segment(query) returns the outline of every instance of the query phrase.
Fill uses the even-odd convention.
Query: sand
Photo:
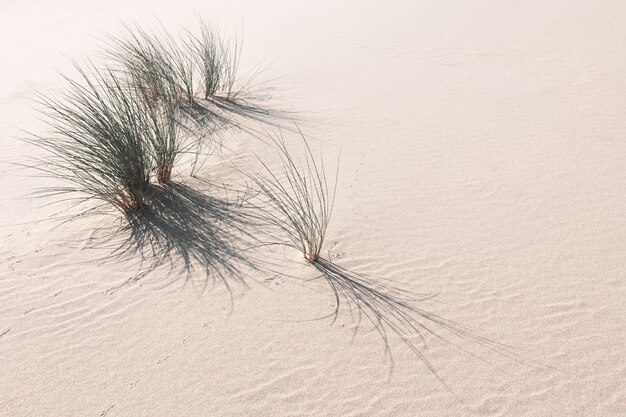
[[[626,416],[626,216],[626,162],[625,3],[611,0],[501,1],[271,2],[261,1],[3,1],[0,5],[0,123],[2,192],[0,214],[0,416]],[[377,332],[366,320],[358,326],[346,310],[332,324],[334,298],[329,288],[292,248],[279,248],[263,253],[275,270],[242,270],[232,283],[232,295],[199,268],[188,275],[169,272],[166,266],[145,270],[134,257],[115,258],[109,247],[86,243],[121,223],[120,216],[102,214],[62,224],[48,219],[64,207],[30,196],[51,180],[31,176],[18,166],[35,152],[20,139],[24,131],[43,132],[32,101],[35,92],[61,86],[57,70],[68,70],[68,60],[93,56],[103,33],[115,31],[121,21],[154,24],[156,18],[171,29],[194,22],[196,13],[244,35],[243,74],[263,63],[262,79],[270,80],[276,104],[301,115],[301,127],[329,162],[341,151],[337,198],[323,256],[348,270],[395,282],[414,293],[433,296],[414,305],[470,328],[472,333],[507,346],[500,354],[477,342],[440,334],[458,346],[412,338],[432,369],[396,337],[390,336],[391,361]],[[201,175],[235,184],[239,179],[228,163],[259,143],[246,135],[232,135],[233,153],[209,164]],[[203,183],[189,178],[182,169],[177,179],[195,188]],[[267,153],[270,167],[279,163]]]

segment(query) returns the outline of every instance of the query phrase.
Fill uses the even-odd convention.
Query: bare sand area
[[[153,0],[69,1],[3,0],[0,4],[0,276],[0,416],[568,416],[626,416],[626,3],[617,0],[493,1],[245,1]],[[54,185],[54,179],[32,175],[20,166],[39,151],[23,141],[24,131],[42,135],[46,127],[35,110],[34,94],[62,86],[60,73],[71,70],[70,61],[96,57],[104,34],[117,32],[122,21],[153,27],[157,21],[176,33],[196,21],[196,15],[244,39],[239,72],[267,81],[272,105],[293,113],[312,147],[332,169],[340,152],[335,204],[321,256],[349,278],[397,286],[414,295],[411,305],[422,314],[406,344],[390,329],[386,341],[366,317],[358,321],[358,306],[343,300],[338,317],[332,316],[337,303],[329,283],[291,247],[259,248],[251,259],[221,251],[225,264],[206,251],[211,222],[194,226],[194,208],[170,219],[178,229],[165,237],[172,247],[155,255],[158,262],[145,261],[139,246],[128,246],[124,216],[112,210],[64,222],[50,219],[70,205],[32,196],[41,188]],[[199,202],[243,181],[239,169],[255,168],[254,154],[261,155],[271,169],[279,164],[274,152],[252,135],[232,130],[224,135],[224,151],[207,159],[195,178],[189,177],[189,164],[181,164],[172,175],[190,201]],[[433,323],[435,315],[451,322]]]

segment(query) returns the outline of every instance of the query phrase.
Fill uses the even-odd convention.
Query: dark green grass
[[[81,81],[75,81],[65,76],[68,86],[64,93],[40,97],[44,119],[49,127],[50,135],[32,137],[31,142],[47,151],[48,157],[37,162],[36,168],[63,181],[67,185],[48,189],[48,194],[71,194],[82,201],[95,199],[109,203],[125,213],[141,210],[145,206],[147,188],[153,163],[148,148],[153,132],[144,107],[129,90],[126,82],[109,69],[99,70],[90,64],[87,70],[77,67]]]
[[[249,177],[256,185],[263,200],[257,207],[262,216],[268,223],[277,227],[285,233],[289,240],[290,245],[301,251],[308,262],[313,263],[317,262],[324,242],[334,203],[337,177],[332,189],[329,185],[322,160],[317,162],[303,133],[298,129],[306,150],[304,162],[297,160],[290,152],[281,134],[270,136],[271,143],[275,145],[281,161],[281,167],[280,172],[273,172],[265,162],[260,161],[266,171]]]
[[[193,101],[195,91],[193,58],[180,49],[180,46],[171,35],[164,30],[158,32],[148,31],[136,26],[125,25],[121,35],[109,35],[107,45],[105,49],[105,58],[117,64],[119,69],[130,75],[130,79],[136,87],[140,87],[150,92],[150,96],[154,99],[159,98],[164,89],[170,89],[172,84],[175,85],[179,100]]]
[[[108,36],[104,57],[115,64],[115,69],[127,79],[130,87],[145,104],[155,131],[154,139],[151,144],[152,157],[156,164],[156,176],[159,183],[169,183],[174,164],[180,154],[188,152],[198,154],[201,149],[213,148],[213,142],[220,140],[219,129],[232,125],[234,120],[216,106],[212,109],[201,103],[199,92],[204,90],[204,97],[208,99],[228,97],[232,92],[238,59],[238,55],[232,58],[230,42],[225,41],[205,23],[200,19],[200,37],[187,32],[185,36],[176,38],[162,27],[157,31],[147,31],[139,27],[125,25],[121,35]]]
[[[236,40],[232,42],[224,37],[214,30],[204,21],[200,20],[199,24],[201,33],[197,36],[190,33],[191,42],[188,43],[191,45],[200,70],[204,99],[207,100],[217,97],[228,100],[233,96],[234,90],[234,86],[238,68],[241,49],[241,45]]]
[[[154,100],[158,99],[164,91],[171,89],[173,84],[180,90],[168,50],[168,46],[153,33],[146,31],[139,27],[132,27],[125,24],[123,34],[119,36],[109,36],[104,56],[109,61],[116,64],[115,68],[126,74],[132,86],[146,91],[149,97]]]
[[[219,39],[214,32],[209,29],[204,23],[201,28],[201,34],[197,37],[191,35],[193,42],[193,48],[200,65],[201,76],[204,98],[206,100],[213,97],[221,87],[222,81],[222,69],[223,65],[222,60],[223,53]]]
[[[226,38],[200,18],[198,34],[188,31],[184,37],[175,37],[162,27],[159,31],[147,31],[138,27],[124,26],[124,33],[120,36],[108,36],[108,45],[106,49],[106,56],[121,65],[123,69],[134,75],[133,79],[137,83],[146,85],[152,92],[154,97],[158,97],[161,89],[166,87],[172,82],[176,84],[180,99],[190,106],[201,96],[206,100],[214,98],[229,99],[234,96],[234,87],[237,75],[241,51],[241,43]]]
[[[154,99],[151,95],[151,90],[140,86],[132,91],[135,95],[140,106],[144,108],[145,114],[148,145],[147,149],[154,165],[155,175],[158,183],[163,184],[170,182],[173,168],[176,161],[181,154],[185,152],[186,147],[181,136],[181,112],[174,85],[166,84],[161,88],[158,98]]]

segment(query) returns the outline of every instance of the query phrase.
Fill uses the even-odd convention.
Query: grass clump
[[[108,36],[109,44],[105,51],[105,57],[119,65],[117,69],[129,76],[129,80],[135,88],[140,88],[150,92],[149,97],[155,100],[161,97],[164,90],[169,90],[174,84],[177,98],[181,103],[184,99],[191,104],[195,95],[194,78],[195,66],[192,57],[183,50],[173,37],[164,31],[156,33],[147,31],[139,27],[124,26],[125,31],[122,36]]]
[[[151,94],[151,90],[140,86],[134,91],[138,105],[144,109],[146,136],[148,143],[147,149],[150,154],[158,184],[164,184],[170,182],[175,161],[185,150],[180,133],[180,125],[181,111],[176,94],[175,85],[170,83],[162,86],[157,100]]]
[[[162,88],[167,88],[170,83],[175,83],[180,100],[191,106],[199,96],[198,92],[202,91],[202,96],[206,101],[213,98],[230,99],[233,93],[241,49],[237,42],[232,42],[222,36],[200,18],[199,25],[199,35],[189,31],[185,37],[176,38],[164,29],[156,32],[148,32],[140,28],[125,27],[125,36],[109,36],[110,46],[106,52],[107,57],[120,64],[124,70],[132,74],[135,83],[146,85],[153,93],[153,97],[158,97]]]
[[[291,245],[301,251],[308,263],[316,263],[319,259],[333,207],[336,188],[336,177],[333,189],[329,187],[322,160],[317,162],[305,137],[298,128],[306,150],[304,163],[294,158],[290,152],[281,134],[269,137],[275,145],[281,160],[281,172],[274,173],[264,161],[260,161],[266,171],[250,177],[258,187],[265,204],[257,206],[266,221],[282,230],[288,237]]]
[[[231,98],[233,91],[239,60],[241,50],[236,40],[232,45],[230,41],[223,38],[215,31],[211,29],[207,23],[201,20],[200,23],[200,36],[191,35],[191,44],[200,69],[204,98],[206,100],[219,96],[227,100]]]
[[[62,180],[68,185],[51,189],[52,193],[76,193],[84,195],[81,200],[100,200],[111,204],[124,213],[139,211],[144,207],[149,186],[149,179],[153,164],[147,148],[153,139],[154,131],[148,122],[148,117],[142,101],[137,99],[128,88],[126,82],[109,69],[99,70],[91,65],[88,71],[76,66],[80,76],[80,82],[65,77],[70,87],[58,96],[39,96],[51,131],[50,135],[36,137],[32,142],[49,152],[51,157],[35,167]]]
[[[124,26],[125,30],[122,35],[109,36],[104,58],[114,62],[116,71],[128,80],[129,86],[145,104],[154,132],[154,139],[151,143],[152,156],[156,166],[156,178],[159,183],[169,182],[174,162],[179,155],[196,146],[196,155],[207,141],[216,140],[218,128],[230,124],[231,120],[215,110],[199,104],[201,90],[205,99],[219,98],[223,100],[232,94],[238,62],[238,55],[232,53],[231,44],[210,28],[204,21],[200,20],[200,35],[196,36],[189,32],[181,38],[175,38],[165,30],[147,31],[139,27]],[[184,141],[182,135],[196,138],[190,141]],[[236,43],[234,49],[238,51]]]
[[[112,44],[106,51],[105,57],[117,64],[116,68],[126,75],[133,88],[141,89],[150,100],[158,100],[165,90],[171,89],[171,85],[176,85],[174,74],[165,45],[156,37],[140,28],[132,28],[125,26],[125,35],[121,37],[109,37]]]

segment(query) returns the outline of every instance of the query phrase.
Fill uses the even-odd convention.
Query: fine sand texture
[[[0,416],[508,416],[626,416],[626,48],[626,3],[620,0],[472,0],[336,1],[90,0],[2,0],[0,4]],[[46,132],[33,98],[62,86],[61,73],[71,72],[71,60],[97,59],[106,35],[118,33],[124,22],[181,33],[200,17],[243,40],[240,76],[254,74],[267,105],[286,112],[270,124],[247,120],[255,129],[225,131],[222,151],[208,158],[193,178],[185,161],[172,173],[181,205],[152,230],[130,229],[121,213],[104,210],[63,222],[71,204],[60,197],[38,197],[37,191],[56,183],[22,166],[42,154],[23,137]],[[229,235],[215,253],[211,250],[222,193],[246,183],[240,172],[258,169],[256,154],[272,169],[280,166],[275,152],[260,141],[257,132],[282,130],[289,144],[299,143],[291,118],[296,119],[315,155],[323,155],[328,176],[333,179],[340,154],[335,204],[321,255],[336,279],[377,288],[382,284],[406,290],[418,319],[404,341],[387,325],[385,338],[368,318],[363,306],[342,298],[336,318],[337,300],[328,281],[292,247],[269,245],[243,251]],[[248,232],[256,233],[255,226],[234,214]],[[148,239],[132,240],[134,230]]]

